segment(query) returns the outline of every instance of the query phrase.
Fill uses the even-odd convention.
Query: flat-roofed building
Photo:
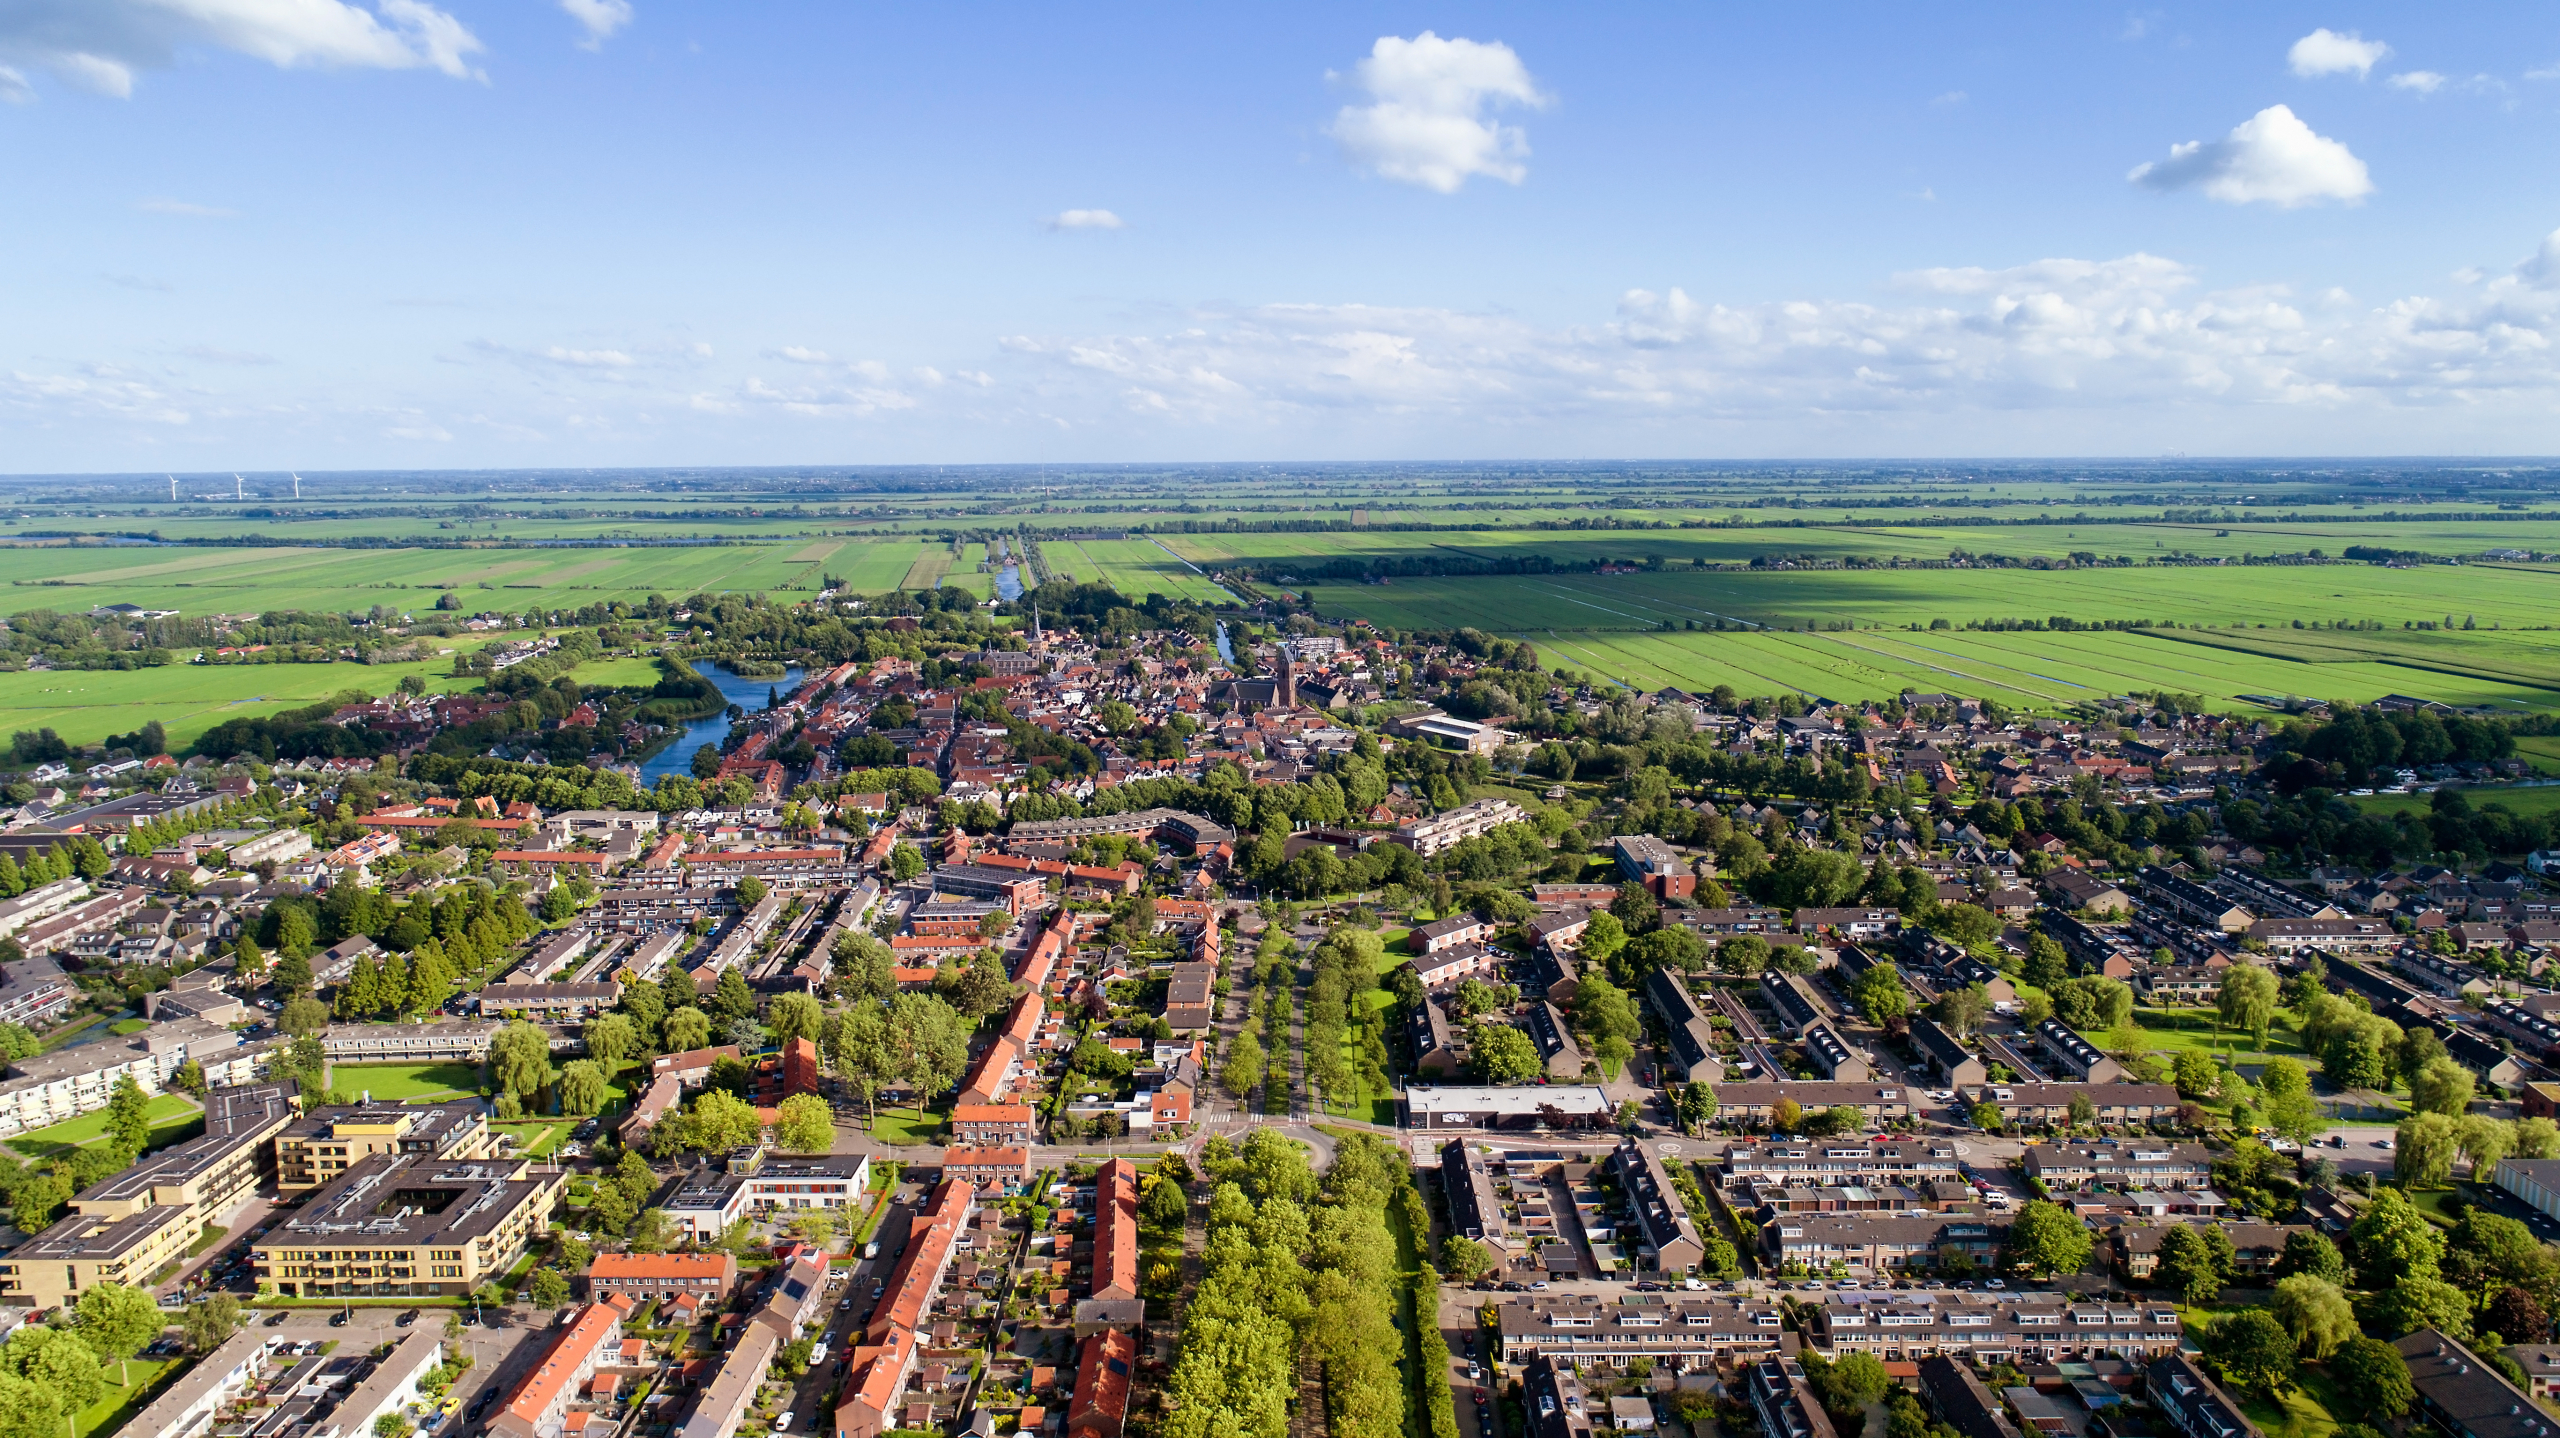
[[[280,1193],[296,1194],[332,1181],[369,1156],[404,1155],[463,1161],[494,1157],[498,1141],[479,1100],[459,1100],[433,1104],[369,1103],[317,1107],[284,1127],[275,1138],[276,1175]],[[353,1076],[341,1071],[341,1082]]]
[[[708,1241],[739,1219],[782,1209],[848,1209],[867,1201],[871,1169],[868,1155],[770,1156],[760,1147],[733,1152],[725,1161],[690,1171],[660,1205],[678,1231],[698,1241]]]
[[[90,890],[85,878],[71,877],[51,881],[28,889],[14,897],[0,901],[0,937],[12,936],[34,923],[67,909],[89,898]]]
[[[374,1362],[372,1369],[336,1406],[326,1420],[342,1438],[359,1438],[376,1432],[376,1421],[388,1414],[401,1414],[405,1426],[405,1409],[421,1399],[421,1382],[443,1363],[443,1340],[439,1328],[423,1326],[398,1339],[391,1351]]]
[[[1008,869],[970,865],[948,865],[934,871],[931,880],[935,892],[997,902],[1017,915],[1044,901],[1046,894],[1046,878],[1038,874],[1026,874]]]
[[[1628,881],[1641,885],[1660,900],[1687,899],[1696,892],[1696,879],[1688,865],[1670,845],[1656,836],[1640,834],[1612,837],[1612,850],[1620,872]]]
[[[120,1438],[201,1438],[212,1431],[217,1413],[263,1378],[273,1364],[273,1346],[281,1341],[255,1326],[228,1339],[181,1374],[147,1406],[116,1431]]]
[[[1603,1088],[1579,1086],[1510,1087],[1442,1087],[1411,1085],[1404,1095],[1407,1126],[1419,1129],[1454,1130],[1496,1129],[1501,1130],[1583,1129],[1608,1128],[1615,1107]]]
[[[567,1181],[565,1172],[540,1172],[529,1160],[439,1159],[427,1154],[377,1154],[360,1160],[272,1226],[253,1246],[257,1278],[287,1297],[416,1297],[462,1295],[506,1270],[530,1238],[545,1231]]]
[[[298,1100],[290,1086],[276,1084],[211,1090],[205,1103],[205,1134],[153,1154],[84,1190],[72,1200],[72,1212],[0,1258],[0,1300],[43,1308],[74,1301],[79,1293],[103,1281],[142,1285],[166,1263],[187,1253],[207,1225],[223,1222],[254,1194],[271,1161],[269,1142],[293,1119]]]
[[[1481,798],[1439,814],[1409,821],[1397,828],[1395,838],[1424,857],[1430,857],[1469,839],[1478,837],[1501,825],[1525,821],[1528,814],[1515,803],[1501,798]],[[1493,734],[1497,746],[1506,731],[1484,731],[1484,727],[1446,720],[1446,724],[1460,726],[1448,732],[1462,734],[1473,731]]]

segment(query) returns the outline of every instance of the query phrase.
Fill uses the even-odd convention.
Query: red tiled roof
[[[597,1347],[618,1332],[619,1320],[631,1310],[628,1301],[619,1298],[587,1305],[558,1337],[534,1370],[523,1378],[503,1410],[529,1425],[538,1425],[544,1414],[566,1389]]]
[[[1137,1296],[1138,1278],[1137,1205],[1137,1166],[1127,1158],[1116,1158],[1102,1166],[1097,1177],[1097,1223],[1091,1296],[1097,1298],[1132,1299]]]

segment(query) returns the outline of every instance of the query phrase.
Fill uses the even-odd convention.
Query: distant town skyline
[[[0,147],[14,200],[0,354],[0,469],[21,473],[586,466],[1636,457],[2551,454],[2560,435],[2560,25],[2529,11],[2374,6],[1743,9],[1363,6],[864,9],[654,0],[32,1],[0,13]]]

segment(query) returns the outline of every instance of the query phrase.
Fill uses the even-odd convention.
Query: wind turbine
[[[173,503],[178,499],[178,487],[173,474],[167,476],[170,488],[170,498]]]
[[[294,498],[298,501],[300,497],[300,481],[297,473],[292,476],[294,488]]]
[[[244,499],[243,484],[241,476],[235,472],[235,500]]]

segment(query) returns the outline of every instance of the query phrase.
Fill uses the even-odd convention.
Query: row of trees
[[[1369,1134],[1346,1137],[1320,1189],[1297,1145],[1268,1128],[1256,1128],[1239,1147],[1216,1135],[1203,1152],[1203,1166],[1218,1184],[1209,1207],[1203,1278],[1186,1310],[1180,1351],[1165,1388],[1165,1438],[1285,1438],[1299,1355],[1307,1352],[1323,1366],[1329,1427],[1343,1438],[1394,1438],[1404,1432],[1409,1409],[1398,1361],[1405,1345],[1396,1325],[1397,1249],[1386,1216],[1404,1181],[1405,1164],[1395,1150]]]

